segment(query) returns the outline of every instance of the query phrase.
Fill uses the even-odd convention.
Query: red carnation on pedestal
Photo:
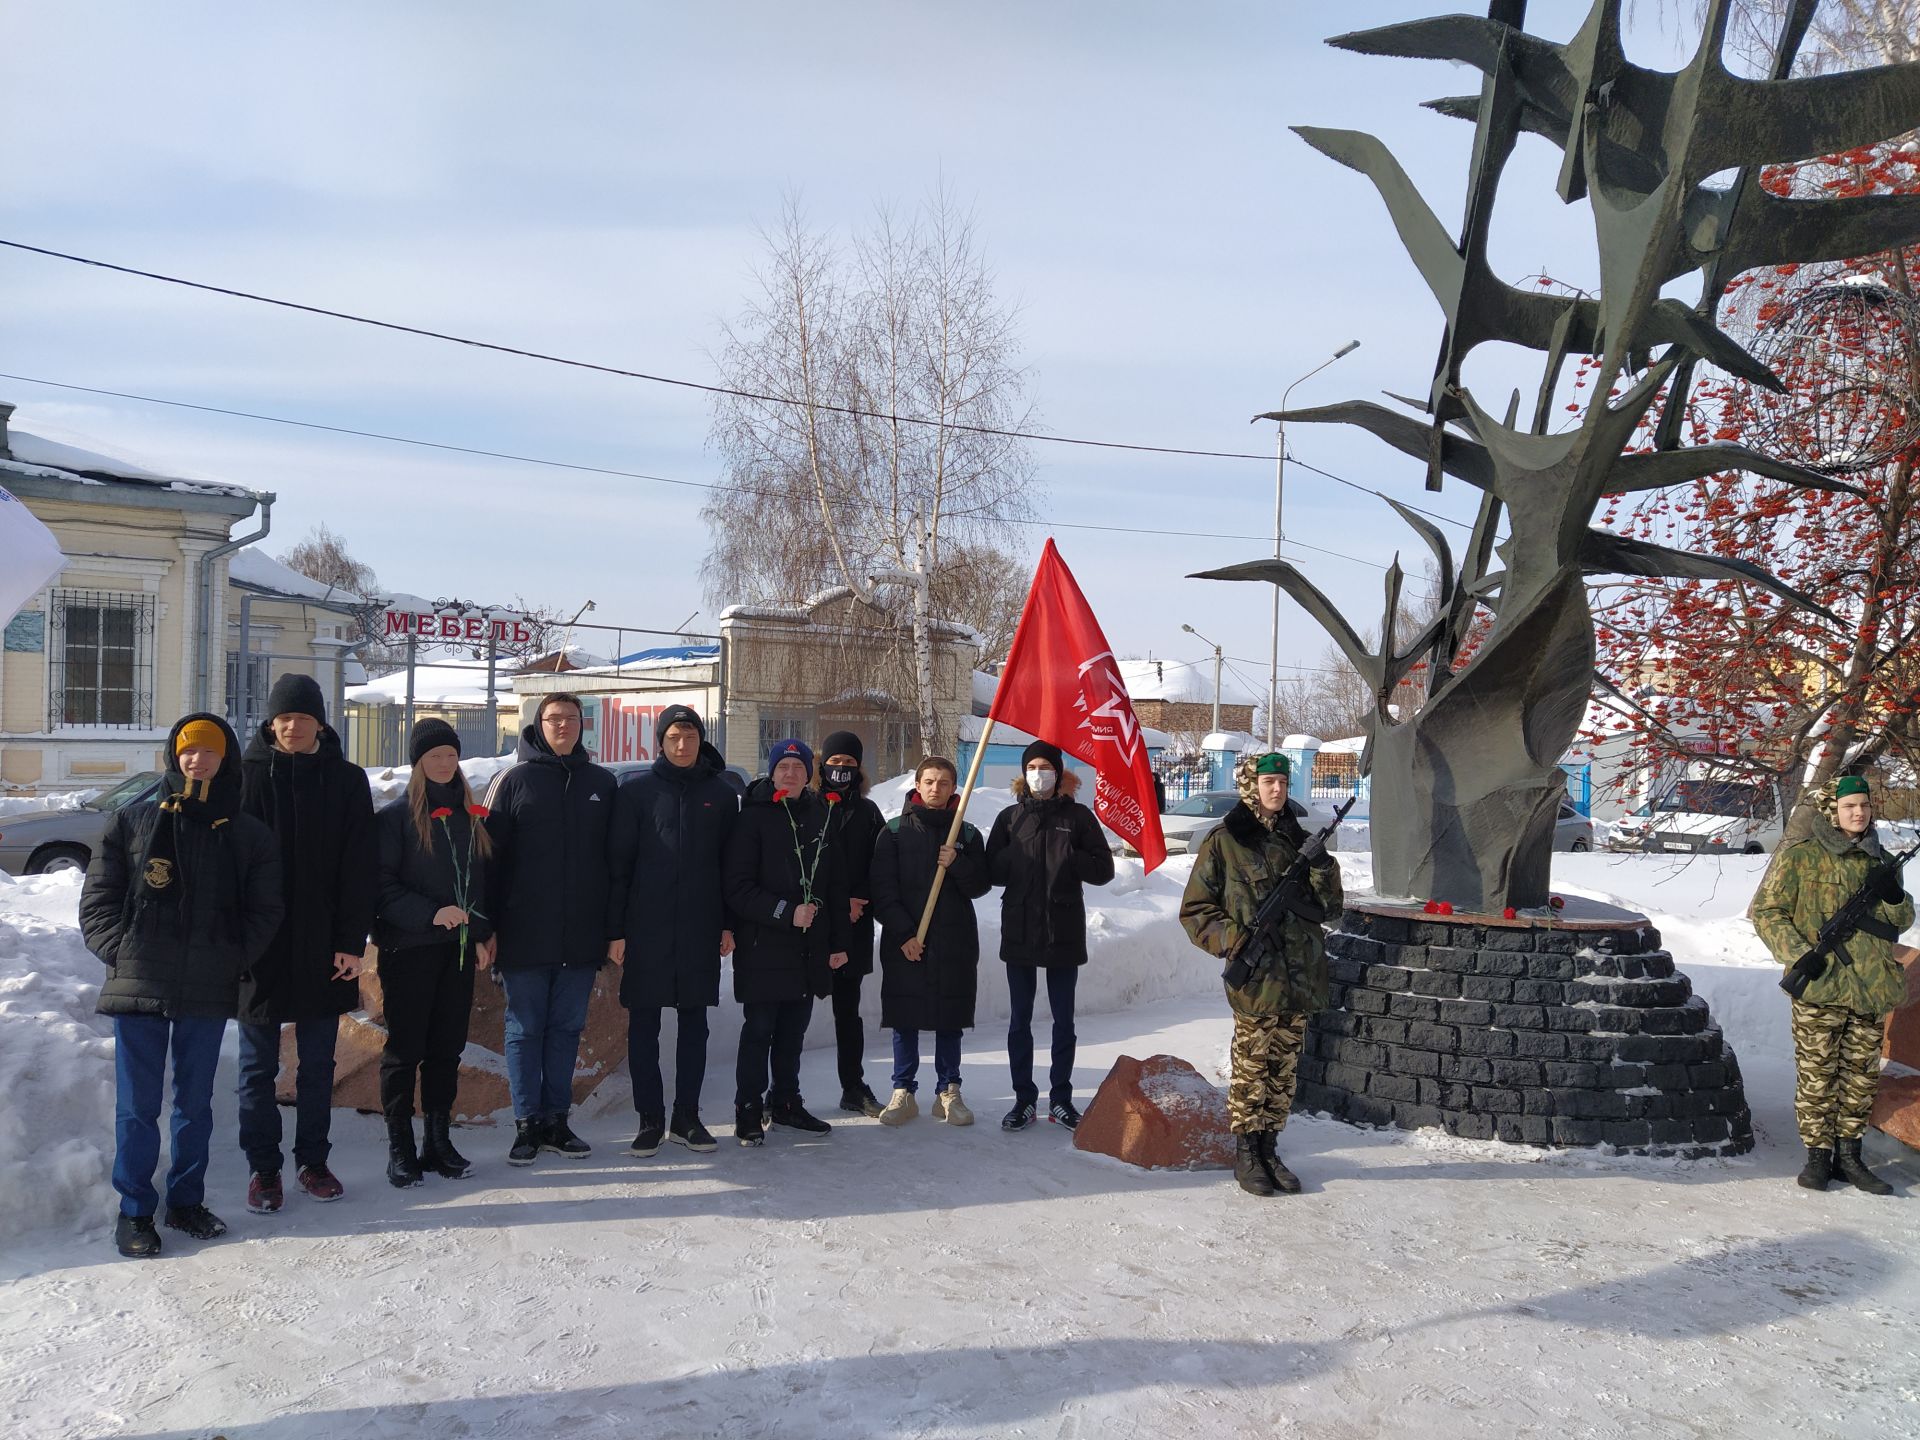
[[[1424,913],[1431,914],[1437,914],[1441,913],[1441,908],[1439,902],[1431,899],[1423,907]]]
[[[1504,907],[1502,914],[1502,918],[1508,920],[1515,920],[1518,914],[1513,906]]]
[[[1441,901],[1438,907],[1438,913],[1444,916],[1451,916],[1454,912],[1454,907],[1451,902]]]

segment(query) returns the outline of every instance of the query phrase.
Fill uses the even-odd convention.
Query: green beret
[[[1257,757],[1253,770],[1256,775],[1276,774],[1285,777],[1290,777],[1291,767],[1287,756],[1278,752],[1269,752]]]
[[[1840,778],[1836,783],[1834,792],[1836,801],[1854,795],[1871,796],[1869,784],[1865,778],[1857,775],[1848,775]]]

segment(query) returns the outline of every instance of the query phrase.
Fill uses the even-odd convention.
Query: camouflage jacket
[[[1751,911],[1756,930],[1779,964],[1790,965],[1813,944],[1820,928],[1858,888],[1878,854],[1877,841],[1871,852],[1849,842],[1832,825],[1816,819],[1814,837],[1794,843],[1777,854],[1761,884]],[[1802,997],[1808,1003],[1843,1007],[1863,1015],[1885,1014],[1905,1002],[1907,984],[1890,942],[1858,931],[1844,946],[1854,962],[1850,965],[1835,958]],[[1913,923],[1916,909],[1910,896],[1895,903],[1880,902],[1873,914],[1901,932]]]
[[[1203,839],[1180,905],[1180,920],[1195,945],[1223,960],[1251,926],[1260,902],[1291,866],[1306,838],[1297,821],[1285,812],[1271,831],[1242,803]],[[1310,1013],[1327,1007],[1329,992],[1323,928],[1289,914],[1281,927],[1283,961],[1270,967],[1264,976],[1244,989],[1227,989],[1229,1003],[1236,1014],[1256,1016]],[[1310,890],[1335,918],[1343,906],[1343,889],[1337,864],[1312,868]]]

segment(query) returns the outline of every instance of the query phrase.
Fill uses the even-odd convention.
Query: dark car
[[[99,845],[115,811],[155,795],[160,782],[159,773],[149,772],[132,776],[74,808],[47,808],[0,816],[0,870],[14,875],[35,875],[85,869]]]

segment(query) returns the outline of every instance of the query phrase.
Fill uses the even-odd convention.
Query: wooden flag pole
[[[949,831],[946,844],[951,846],[957,843],[967,808],[995,722],[989,714],[979,738]],[[915,936],[923,945],[929,929],[935,906],[946,876],[946,868],[937,866],[930,892]]]

